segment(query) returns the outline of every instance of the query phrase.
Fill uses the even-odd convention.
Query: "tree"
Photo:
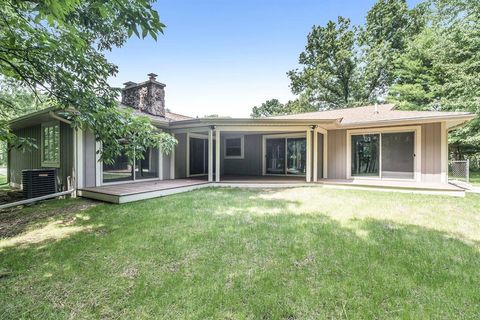
[[[287,113],[284,104],[280,103],[278,99],[270,99],[272,100],[268,100],[260,105],[259,107],[255,106],[253,107],[251,115],[252,118],[266,117],[285,114]]]
[[[399,56],[395,63],[395,70],[396,82],[390,90],[389,100],[398,104],[400,108],[415,110],[466,111],[480,113],[480,83],[478,76],[480,72],[480,7],[476,1],[464,0],[435,0],[430,2],[429,24],[422,32],[410,40],[404,53]],[[478,117],[466,126],[456,131],[450,135],[450,142],[457,156],[462,158],[464,154],[480,152],[480,121]]]
[[[309,100],[319,105],[322,109],[337,108],[359,104],[368,100],[368,95],[364,93],[360,84],[360,75],[358,55],[356,47],[357,39],[357,29],[351,26],[350,19],[339,17],[337,22],[329,21],[325,27],[319,26],[314,26],[308,36],[305,51],[300,54],[299,62],[304,68],[289,71],[288,75],[290,78],[292,91],[296,94],[303,94],[309,97]]]
[[[272,99],[265,102],[259,107],[256,106],[252,108],[251,118],[255,118],[290,114],[307,112],[318,111],[320,107],[312,105],[308,100],[308,97],[305,95],[300,95],[297,99],[293,100],[289,100],[286,104],[283,104],[276,99]]]
[[[364,66],[364,74],[365,94],[380,98],[384,98],[390,86],[394,81],[394,62],[405,49],[408,39],[419,33],[424,27],[426,22],[425,19],[426,4],[420,4],[411,10],[408,7],[406,0],[378,0],[367,13],[365,26],[360,27],[359,38],[359,46],[361,46],[361,60]]]
[[[97,140],[103,141],[102,159],[107,162],[117,155],[124,153],[130,157],[140,158],[146,147],[162,145],[162,149],[167,152],[175,145],[175,140],[168,134],[157,132],[146,117],[134,117],[131,113],[118,110],[116,100],[119,90],[110,87],[107,82],[108,77],[115,76],[118,68],[106,60],[103,51],[122,46],[133,33],[138,37],[144,38],[148,35],[156,39],[165,27],[160,21],[158,14],[151,6],[151,0],[134,1],[122,0],[112,1],[90,0],[84,1],[74,0],[27,1],[5,0],[0,7],[0,75],[7,79],[12,79],[20,82],[33,93],[42,92],[42,96],[36,95],[37,99],[49,105],[58,107],[66,111],[75,128],[92,128]],[[12,100],[4,99],[0,101],[1,110],[11,109],[16,111],[21,107]],[[16,138],[12,133],[5,129],[0,132],[0,139],[14,143]],[[121,138],[129,139],[129,143],[125,144],[118,143]],[[6,128],[5,120],[0,119],[2,128]]]

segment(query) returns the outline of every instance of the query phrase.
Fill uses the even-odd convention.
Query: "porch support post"
[[[170,179],[175,179],[175,150],[176,146],[174,146],[170,154]],[[175,138],[175,134],[173,133],[172,132],[172,137]]]
[[[444,183],[448,183],[448,132],[445,121],[441,122],[441,176],[441,182]]]
[[[317,182],[318,178],[318,132],[316,127],[313,131],[313,156],[313,181],[316,182]]]
[[[215,180],[216,182],[220,182],[220,147],[221,143],[220,136],[220,130],[217,129],[215,133],[216,135],[216,165]]]
[[[325,132],[323,134],[323,178],[326,179],[328,178],[327,172],[328,170],[328,132],[326,129]]]
[[[213,182],[213,129],[210,129],[208,133],[208,180],[209,182]]]
[[[307,144],[306,151],[306,155],[307,159],[306,160],[306,182],[311,182],[311,170],[312,166],[311,164],[312,160],[311,135],[312,129],[309,127],[306,132],[306,146]]]

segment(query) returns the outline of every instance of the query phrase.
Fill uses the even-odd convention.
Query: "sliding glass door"
[[[129,160],[127,156],[123,155],[117,156],[112,163],[103,163],[103,183],[121,182],[125,182],[137,180],[150,179],[159,178],[159,152],[157,148],[148,148],[143,154],[143,159],[139,159]]]
[[[266,139],[266,174],[285,174],[285,141],[284,137],[279,139]]]
[[[363,135],[356,135],[352,136],[352,163],[351,170],[352,176],[379,176],[379,134],[367,134]]]
[[[290,175],[305,175],[306,169],[306,138],[302,137],[280,137],[278,138],[267,138],[265,142],[265,157],[266,161],[265,166],[265,174]]]
[[[365,134],[351,135],[351,177],[373,177],[391,179],[415,179],[415,132],[410,132],[392,132]]]
[[[382,178],[405,179],[414,179],[414,139],[415,135],[414,132],[403,132],[399,133],[382,133]]]

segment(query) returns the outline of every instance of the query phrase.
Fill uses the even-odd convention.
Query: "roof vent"
[[[379,112],[378,108],[378,104],[376,103],[375,102],[374,109],[374,114],[378,114]]]

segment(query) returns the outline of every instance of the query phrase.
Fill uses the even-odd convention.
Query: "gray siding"
[[[36,125],[36,126],[14,130],[14,134],[21,138],[29,138],[34,139],[37,146],[37,148],[30,148],[22,152],[21,150],[13,149],[10,150],[10,165],[8,169],[10,176],[10,182],[20,185],[22,182],[22,170],[27,169],[41,169],[41,125]]]
[[[422,178],[422,182],[441,182],[441,123],[431,123],[429,124],[423,124],[422,126],[421,141],[422,139],[421,148]]]
[[[85,187],[94,187],[96,184],[96,143],[94,135],[89,129],[88,131],[84,131],[83,141],[84,145],[84,155],[83,153],[85,167],[84,170],[84,179]]]
[[[175,151],[175,178],[177,179],[186,177],[186,159],[187,137],[186,133],[179,133],[181,134],[176,134],[175,137],[177,139],[178,143],[176,146]]]
[[[244,135],[244,159],[225,159],[224,156],[225,140],[222,136],[221,143],[221,168],[222,174],[229,175],[254,175],[252,176],[262,175],[262,135],[258,134]]]
[[[327,176],[330,179],[346,179],[346,130],[328,130],[328,160],[327,167],[328,165]]]
[[[9,156],[9,168],[10,182],[20,185],[22,182],[22,170],[29,169],[41,169],[41,125],[36,125],[31,127],[14,130],[14,132],[18,137],[34,139],[37,146],[37,148],[31,148],[25,152],[15,149],[11,149]],[[73,160],[73,130],[68,124],[60,123],[60,168],[57,169],[58,176],[62,189],[67,189],[67,178],[72,176]]]

